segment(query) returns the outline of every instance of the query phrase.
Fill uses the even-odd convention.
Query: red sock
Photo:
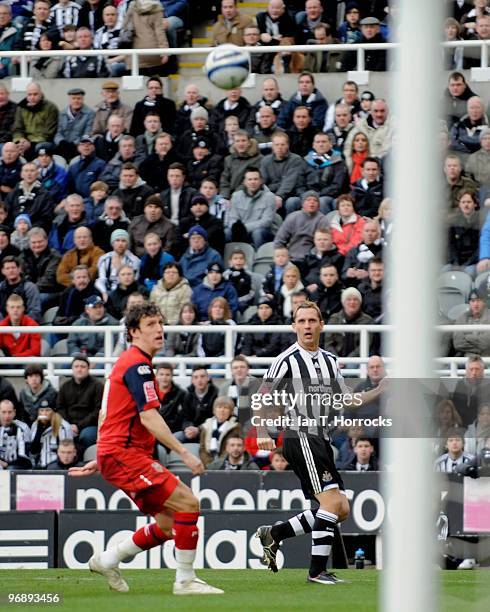
[[[199,534],[197,524],[199,516],[199,512],[174,512],[174,522],[172,530],[176,548],[183,550],[195,550],[197,547],[198,538]]]
[[[147,550],[160,545],[171,538],[171,536],[167,536],[156,523],[150,523],[152,524],[146,525],[135,532],[132,538],[135,545],[143,550]]]

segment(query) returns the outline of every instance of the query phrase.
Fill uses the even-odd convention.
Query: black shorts
[[[337,488],[342,491],[346,490],[344,484],[335,464],[333,453],[330,443],[325,439],[300,433],[295,437],[285,437],[283,441],[283,450],[284,456],[300,480],[303,492],[307,499],[315,499],[316,494],[332,489]]]

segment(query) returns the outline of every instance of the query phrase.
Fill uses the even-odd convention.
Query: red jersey
[[[102,424],[99,428],[97,447],[98,454],[116,454],[126,449],[135,449],[140,450],[148,456],[152,456],[155,444],[155,438],[141,423],[139,415],[141,411],[160,408],[161,394],[157,385],[150,356],[135,346],[131,346],[127,351],[123,352],[115,364],[105,385],[101,411]]]

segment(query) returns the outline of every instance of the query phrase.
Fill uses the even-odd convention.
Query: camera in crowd
[[[456,469],[456,473],[476,479],[477,478],[485,476],[490,476],[490,437],[487,441],[487,444],[476,456],[471,462],[459,465]]]

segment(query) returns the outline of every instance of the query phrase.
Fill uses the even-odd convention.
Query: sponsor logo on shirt
[[[144,394],[147,402],[151,402],[157,400],[158,400],[158,398],[155,387],[153,381],[148,381],[143,384],[143,386]]]
[[[147,365],[140,365],[137,370],[138,374],[143,375],[151,374],[151,370],[149,366]]]

